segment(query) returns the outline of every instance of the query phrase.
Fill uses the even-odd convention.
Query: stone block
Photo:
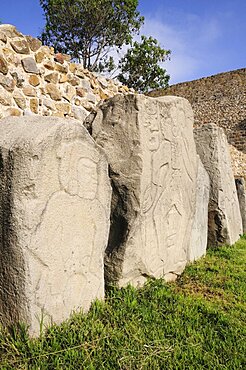
[[[130,94],[132,95],[118,95],[99,105],[96,112],[91,114],[86,120],[85,124],[95,140],[104,150],[107,156],[110,166],[109,170],[113,188],[110,235],[105,260],[106,283],[117,283],[120,287],[130,283],[136,286],[141,285],[145,282],[147,277],[163,277],[167,280],[172,280],[183,271],[188,259],[190,244],[190,238],[195,212],[198,163],[193,133],[193,113],[190,105],[186,99],[171,97],[164,97],[156,99]]]
[[[59,323],[68,317],[74,311],[81,309],[88,310],[92,301],[96,298],[103,298],[104,294],[103,257],[108,237],[111,190],[108,175],[108,166],[104,155],[82,125],[76,120],[37,116],[2,119],[0,126],[0,223],[1,227],[0,240],[0,320],[3,325],[13,324],[20,321],[28,324],[32,335],[39,335],[39,320],[43,321],[45,325],[51,322]]]
[[[30,85],[27,85],[23,87],[23,92],[26,96],[35,97],[37,95],[37,91],[34,87]]]
[[[65,99],[71,103],[72,99],[76,96],[76,91],[75,87],[68,85],[65,88],[65,90],[63,94],[64,99]]]
[[[239,203],[242,220],[243,232],[244,233],[246,234],[246,189],[245,182],[244,178],[236,178],[235,180],[237,192]]]
[[[238,240],[239,236],[242,232],[242,223],[234,178],[231,163],[227,139],[222,129],[214,124],[206,124],[194,130],[197,151],[206,170],[210,179],[210,197],[208,211],[208,246],[212,247],[225,244],[232,244]]]
[[[38,100],[37,98],[31,98],[30,101],[30,108],[31,112],[36,113],[34,114],[38,114],[38,109],[39,105]]]
[[[35,87],[39,85],[40,84],[40,80],[38,76],[36,75],[32,75],[29,77],[29,81],[30,85],[34,86]]]
[[[59,76],[57,72],[52,72],[52,73],[45,75],[44,78],[45,81],[48,82],[56,84],[58,82]]]
[[[39,73],[38,70],[35,60],[31,57],[27,57],[23,59],[22,60],[22,64],[25,71],[25,72],[30,73],[37,74]]]
[[[0,41],[2,41],[5,45],[7,42],[7,36],[2,32],[0,32]]]
[[[73,106],[72,104],[72,114],[74,118],[80,120],[82,122],[84,122],[85,119],[88,115],[88,111],[82,107]]]
[[[6,60],[0,55],[0,73],[4,74],[5,76],[8,72],[8,68]]]
[[[0,75],[0,85],[2,85],[7,91],[12,92],[13,92],[14,89],[16,85],[16,81],[13,78],[5,76]]]
[[[12,104],[12,98],[11,94],[9,94],[0,84],[0,105],[9,106]]]
[[[7,109],[6,109],[5,113],[5,117],[12,116],[18,117],[22,115],[22,111],[17,108],[9,108]]]
[[[26,36],[26,39],[30,48],[33,52],[35,52],[42,46],[42,42],[36,38],[34,38],[31,36]]]
[[[24,110],[26,107],[26,99],[24,95],[20,92],[17,90],[18,91],[14,92],[13,97],[18,107]]]
[[[14,38],[13,38],[10,43],[15,52],[21,54],[29,54],[30,51],[29,48],[27,41],[22,37]]]
[[[55,84],[51,83],[47,83],[46,86],[46,92],[51,98],[52,99],[56,101],[58,101],[62,99],[62,97],[61,93],[59,89]]]
[[[197,185],[196,192],[196,209],[192,229],[190,239],[190,245],[188,257],[188,261],[193,261],[198,259],[206,254],[207,245],[208,225],[208,212],[209,196],[210,182],[208,174],[203,165],[199,157],[198,159]]]

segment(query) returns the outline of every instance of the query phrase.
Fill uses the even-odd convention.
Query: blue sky
[[[163,48],[172,49],[171,60],[163,64],[171,76],[171,84],[195,79],[230,70],[246,67],[246,44],[245,40],[246,30],[246,0],[139,0],[139,9],[141,14],[145,16],[145,24],[140,33],[156,37]],[[4,23],[14,24],[22,33],[37,36],[41,32],[44,22],[39,0],[0,0],[0,20]]]

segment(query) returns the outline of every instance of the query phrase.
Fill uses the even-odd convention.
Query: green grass
[[[231,370],[246,369],[246,237],[244,236],[232,247],[227,246],[209,251],[206,257],[187,267],[184,273],[175,283],[167,284],[161,280],[149,281],[140,291],[130,287],[123,289],[112,288],[108,293],[105,302],[95,302],[87,315],[77,314],[60,326],[53,326],[37,339],[33,340],[28,337],[25,327],[21,326],[12,331],[0,330],[0,369],[86,369],[95,370],[108,369],[113,370],[150,369],[173,370],[226,369]]]

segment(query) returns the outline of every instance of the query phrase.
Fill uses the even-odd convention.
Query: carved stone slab
[[[183,271],[187,261],[190,237],[195,210],[196,200],[197,158],[195,144],[193,136],[193,113],[189,103],[185,99],[173,97],[150,98],[142,95],[130,95],[126,96],[116,96],[99,106],[96,114],[89,117],[86,123],[96,141],[105,151],[110,165],[110,175],[113,186],[113,193],[111,217],[111,228],[109,242],[106,252],[106,282],[117,282],[121,287],[129,283],[136,285],[142,285],[147,277],[164,277],[169,280],[174,278]]]
[[[210,181],[210,196],[208,212],[208,246],[212,247],[225,244],[232,244],[238,240],[239,236],[242,232],[242,221],[240,213],[239,205],[234,178],[232,169],[231,162],[227,140],[223,130],[214,124],[206,124],[194,130],[197,150],[203,164],[209,175]]]
[[[236,178],[235,180],[237,192],[239,203],[242,220],[243,228],[243,233],[246,233],[246,189],[245,182],[244,178]]]
[[[104,155],[84,128],[75,120],[50,117],[28,117],[16,118],[10,117],[0,121],[0,192],[1,196],[0,209],[0,319],[3,324],[13,323],[19,321],[27,322],[30,326],[30,332],[35,335],[39,333],[39,322],[49,323],[53,321],[58,323],[67,318],[73,310],[82,308],[87,311],[93,299],[104,297],[104,283],[103,258],[108,239],[111,193],[108,175],[108,166]]]
[[[193,261],[201,257],[206,254],[207,243],[208,227],[208,212],[209,194],[210,182],[209,177],[199,157],[198,158],[197,186],[196,201],[196,209],[192,229],[190,239],[189,257],[189,261]]]

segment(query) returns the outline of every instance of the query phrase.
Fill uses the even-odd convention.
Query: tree
[[[86,68],[93,71],[112,67],[112,58],[108,59],[108,54],[112,47],[121,48],[123,44],[129,45],[132,40],[133,34],[138,33],[144,19],[137,10],[138,0],[40,0],[40,4],[43,9],[46,22],[46,24],[41,36],[41,39],[44,44],[53,46],[57,52],[67,53],[74,59],[78,60]]]
[[[162,68],[159,64],[169,58],[171,51],[163,49],[159,45],[157,40],[151,37],[141,36],[141,42],[135,41],[124,57],[119,61],[119,68],[121,72],[117,77],[120,81],[130,87],[133,87],[136,91],[144,93],[151,89],[164,88],[168,86],[170,76],[166,74],[166,70]]]

